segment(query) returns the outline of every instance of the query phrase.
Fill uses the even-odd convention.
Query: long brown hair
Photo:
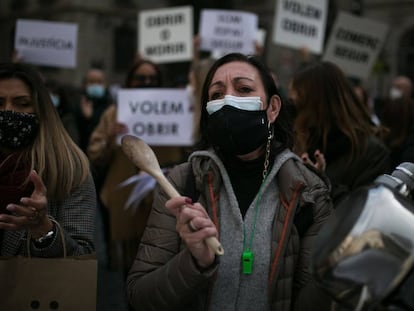
[[[338,130],[348,139],[351,147],[350,160],[362,152],[367,141],[368,136],[372,134],[376,134],[376,128],[371,120],[367,107],[359,101],[353,90],[352,86],[341,69],[335,64],[328,62],[317,62],[305,68],[293,77],[290,87],[296,94],[295,102],[298,112],[294,123],[295,139],[295,151],[299,154],[307,152],[309,148],[320,142],[322,143],[321,150],[322,153],[326,152],[328,141],[328,136],[331,131]]]
[[[156,87],[161,87],[163,84],[162,77],[162,73],[160,68],[158,65],[151,61],[146,59],[141,59],[130,67],[128,71],[125,79],[124,86],[126,88],[130,88],[133,80],[134,78],[135,73],[142,65],[147,64],[153,67],[156,73],[157,79],[156,85],[153,86]]]
[[[82,184],[87,178],[89,174],[89,162],[86,156],[72,140],[63,125],[58,114],[51,101],[50,96],[42,78],[36,70],[29,65],[21,64],[7,64],[0,64],[0,81],[3,79],[14,78],[19,79],[27,85],[31,92],[31,97],[33,101],[34,111],[37,115],[39,119],[39,132],[33,144],[26,150],[22,154],[22,158],[31,162],[31,169],[35,169],[47,187],[47,193],[49,198],[60,200],[65,198],[75,188]]]
[[[392,149],[399,148],[405,141],[411,132],[413,127],[414,117],[414,102],[411,98],[407,97],[401,97],[397,99],[387,99],[384,103],[382,114],[382,124],[389,130],[384,139],[386,144]]]

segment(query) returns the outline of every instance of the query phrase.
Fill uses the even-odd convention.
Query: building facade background
[[[194,29],[197,34],[199,12],[203,8],[233,9],[256,13],[259,17],[259,27],[264,29],[267,33],[263,59],[277,75],[282,85],[286,85],[291,75],[296,69],[300,61],[299,51],[275,45],[272,41],[273,22],[277,0],[198,0],[192,1],[178,0],[50,0],[1,0],[0,5],[0,62],[9,61],[13,53],[15,23],[18,18],[71,22],[79,24],[77,60],[77,69],[63,69],[48,67],[40,67],[45,74],[65,84],[81,85],[83,76],[87,69],[92,66],[102,67],[108,74],[111,83],[122,85],[127,70],[133,61],[136,53],[137,39],[137,12],[141,10],[187,5],[193,5],[195,14]],[[372,75],[366,83],[373,93],[386,92],[391,78],[397,74],[406,74],[414,80],[414,0],[330,0],[326,38],[338,12],[342,10],[366,17],[389,25],[389,33],[384,47],[373,69]],[[167,86],[174,86],[185,81],[190,62],[183,62],[172,64],[163,64],[162,68],[167,78]]]

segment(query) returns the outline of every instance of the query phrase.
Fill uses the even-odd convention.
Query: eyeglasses
[[[133,80],[140,83],[141,84],[154,84],[158,83],[158,77],[155,75],[147,75],[137,74],[133,76],[132,79]]]

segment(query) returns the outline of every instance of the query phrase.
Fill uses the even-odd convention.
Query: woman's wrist
[[[35,240],[40,238],[46,235],[47,234],[52,230],[53,230],[53,223],[46,214],[45,219],[45,220],[41,222],[35,227],[31,227],[30,230],[31,237]]]
[[[215,268],[219,262],[219,260],[218,256],[214,256],[214,258],[212,262],[206,263],[205,262],[201,263],[195,258],[193,256],[193,259],[195,263],[195,265],[200,272],[203,273],[210,270],[211,269]]]

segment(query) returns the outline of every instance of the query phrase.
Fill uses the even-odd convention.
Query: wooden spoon
[[[122,150],[131,161],[135,165],[155,178],[160,185],[168,195],[172,198],[180,196],[178,192],[168,180],[165,176],[161,169],[157,158],[153,151],[144,141],[137,137],[132,135],[124,135],[121,140]],[[206,239],[207,245],[218,255],[224,255],[224,250],[216,237],[210,237]]]

